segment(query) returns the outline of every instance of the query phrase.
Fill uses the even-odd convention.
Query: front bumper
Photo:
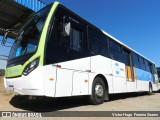
[[[22,95],[29,95],[40,96],[44,96],[44,90],[43,81],[42,66],[40,66],[38,67],[28,75],[26,76],[22,75],[21,77],[11,78],[4,78],[4,84],[5,88],[7,91],[11,91]]]

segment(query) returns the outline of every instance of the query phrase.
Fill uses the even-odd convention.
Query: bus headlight
[[[35,60],[27,65],[23,72],[23,76],[24,74],[25,76],[29,74],[31,72],[36,68],[38,67],[39,62],[39,58]]]

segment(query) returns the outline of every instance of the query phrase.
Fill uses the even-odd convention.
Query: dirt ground
[[[3,77],[0,76],[0,111],[4,111],[4,110],[8,111],[13,110],[17,110],[17,109],[9,104],[9,102],[12,98],[14,95],[13,93],[7,92],[6,92],[4,88]]]
[[[31,100],[26,99],[25,97],[6,92],[3,85],[3,79],[4,78],[0,77],[0,111],[29,111],[36,112],[53,113],[56,111],[160,111],[160,92],[154,92],[153,95],[149,95],[146,93],[138,93],[122,94],[110,95],[110,101],[105,101],[104,104],[95,106],[96,105],[91,105],[87,102],[85,98],[81,97],[61,98],[54,99],[52,98],[46,98]],[[147,119],[152,120],[160,120],[160,117],[156,118],[151,117],[153,118],[140,118],[145,120]],[[109,117],[111,118],[107,118],[107,120],[119,120],[119,118],[115,117],[117,118]],[[91,118],[83,118],[83,120],[86,119],[86,120],[91,119],[96,119],[98,118],[93,118],[89,117]],[[56,119],[66,119],[61,117]],[[123,118],[127,120],[129,119],[127,118]],[[106,119],[104,118],[100,117],[102,118],[100,119]],[[73,119],[75,118],[71,118],[69,119]],[[131,118],[131,119],[135,120],[132,118]]]

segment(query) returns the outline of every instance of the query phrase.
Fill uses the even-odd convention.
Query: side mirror
[[[71,23],[69,22],[65,23],[64,22],[63,28],[63,32],[62,33],[64,37],[69,36],[70,35],[71,27]]]

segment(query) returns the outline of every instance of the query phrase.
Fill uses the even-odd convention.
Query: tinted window
[[[137,54],[133,53],[132,54],[133,62],[133,66],[139,68],[140,68],[139,60]]]
[[[153,63],[152,65],[153,69],[153,73],[156,74],[157,74],[155,65]]]
[[[150,69],[149,64],[147,60],[145,60],[145,63],[146,71],[150,72]]]
[[[47,42],[46,51],[46,64],[51,64],[56,62],[61,61],[59,56],[59,59],[58,57],[58,53],[59,55],[62,50],[61,50],[57,47],[63,47],[68,45],[66,44],[64,44],[66,42],[62,42],[64,43],[62,44],[61,38],[62,40],[62,37],[60,33],[62,27],[62,23],[63,23],[61,19],[62,18],[57,17],[55,18],[54,18],[51,29],[49,38]],[[65,39],[63,40],[65,41]]]
[[[71,28],[70,39],[70,49],[77,51],[81,52],[79,51],[81,51],[82,43],[82,32],[74,27]]]
[[[51,40],[49,41],[51,45],[52,44],[53,44],[60,47],[64,47],[72,50],[79,51],[79,53],[82,49],[81,50],[82,44],[82,32],[74,27],[73,26],[71,27],[70,36],[63,37],[61,33],[62,23],[63,22],[61,18],[57,17],[56,17],[53,23],[52,31],[51,34],[50,39],[52,39],[52,42]]]
[[[89,47],[90,51],[94,54],[100,54],[98,55],[108,56],[108,50],[107,37],[99,30],[90,26],[88,26],[88,33]]]
[[[157,74],[156,71],[155,65],[152,63],[151,62],[151,67],[153,80],[154,84],[155,82],[155,78],[154,74]]]
[[[158,77],[160,80],[160,69],[158,67],[157,70]]]
[[[50,33],[46,48],[46,64],[53,64],[53,63],[66,61],[80,58],[81,57],[82,45],[82,31],[78,29],[75,27],[71,26],[70,36],[64,36],[62,35],[63,17],[58,17],[58,16],[54,18],[50,32]]]
[[[124,58],[121,45],[113,40],[110,39],[109,44],[110,53],[110,57],[115,60],[122,62],[124,62]]]
[[[145,70],[145,66],[144,59],[143,58],[139,56],[140,65],[141,69]]]
[[[123,53],[124,55],[124,61],[125,65],[130,66],[130,52],[126,50],[125,49]]]

